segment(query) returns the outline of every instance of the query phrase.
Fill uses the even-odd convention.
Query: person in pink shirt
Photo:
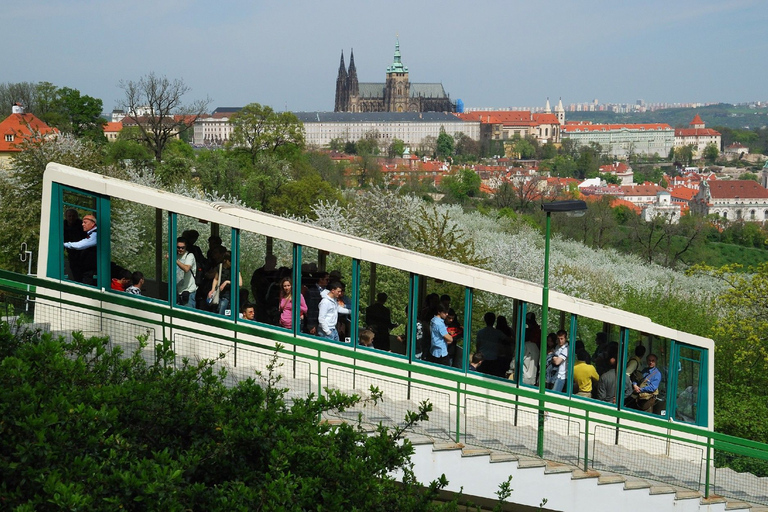
[[[279,326],[286,328],[291,329],[293,317],[292,308],[292,282],[290,278],[286,277],[281,280],[280,285],[279,320]],[[300,318],[303,320],[308,309],[303,295],[299,294],[300,300]]]

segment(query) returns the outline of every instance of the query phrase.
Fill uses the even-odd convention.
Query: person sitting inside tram
[[[130,285],[131,284],[132,274],[129,270],[125,269],[121,269],[118,273],[118,277],[112,278],[111,283],[111,289],[113,290],[125,292]]]
[[[634,392],[626,405],[633,408],[643,411],[648,412],[652,411],[659,393],[659,386],[662,380],[662,376],[661,371],[656,367],[657,357],[655,354],[649,354],[647,358],[648,367],[642,371],[642,381],[632,383],[632,388]]]
[[[142,295],[142,291],[145,281],[143,273],[139,271],[136,271],[131,274],[131,284],[126,290],[126,292],[136,295]]]

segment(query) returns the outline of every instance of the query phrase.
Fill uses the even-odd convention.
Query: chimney
[[[12,114],[24,114],[24,110],[20,103],[17,103],[12,106]]]

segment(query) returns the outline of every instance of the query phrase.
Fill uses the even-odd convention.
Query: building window
[[[8,142],[13,142],[13,138],[14,138],[12,134],[6,134],[5,137],[5,141]]]

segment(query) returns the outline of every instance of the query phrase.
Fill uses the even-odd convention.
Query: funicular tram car
[[[290,344],[295,356],[306,357],[306,378],[320,387],[331,382],[327,366],[335,360],[348,369],[353,359],[360,368],[397,378],[421,377],[422,387],[473,389],[475,394],[518,404],[535,404],[539,387],[523,383],[519,374],[493,376],[469,371],[469,360],[486,311],[506,318],[513,340],[504,355],[517,369],[522,367],[529,312],[541,319],[542,288],[536,284],[229,204],[207,202],[53,163],[47,166],[44,181],[38,275],[45,279],[73,284],[59,298],[76,307],[101,307],[102,315],[96,319],[75,315],[59,317],[60,328],[105,332],[109,317],[115,325],[139,324],[154,331],[154,339],[174,338],[179,350],[191,350],[201,356],[214,356],[243,342],[274,346],[275,340]],[[713,429],[713,341],[659,325],[645,317],[552,291],[547,332],[566,330],[572,352],[575,340],[582,339],[589,354],[597,352],[596,339],[618,343],[617,397],[628,378],[623,370],[639,344],[657,356],[663,377],[654,410],[634,413],[640,426],[648,417]],[[183,232],[198,231],[198,245],[203,255],[219,241],[231,254],[231,278],[231,305],[223,311],[214,311],[198,299],[194,308],[178,303],[176,245]],[[292,304],[297,304],[327,271],[339,272],[330,278],[343,280],[350,311],[338,342],[317,337],[298,307],[293,309],[289,328],[279,326],[274,312],[276,288],[284,278],[290,278]],[[455,313],[459,336],[450,368],[422,360],[418,326],[429,293],[446,297]],[[97,267],[92,286],[74,281],[70,260],[71,251],[63,249],[65,213],[74,208],[81,218],[90,213],[97,218]],[[366,313],[381,291],[387,294],[386,306],[391,312],[391,331],[370,348],[359,342],[361,331],[367,328]],[[568,382],[563,392],[546,391],[546,395],[569,399],[552,402],[552,409],[576,407],[581,403],[597,404],[606,412],[625,409],[621,399],[612,404],[576,395],[572,375],[575,357],[568,357]],[[144,273],[143,295],[132,295],[110,289],[113,276],[122,269]],[[455,407],[449,399],[445,405],[460,414],[487,414],[488,408]],[[238,313],[245,302],[253,305],[257,315],[251,321]],[[246,360],[247,353],[243,346],[235,351],[234,366]],[[205,298],[211,284],[201,280],[197,292]],[[323,370],[318,367],[322,353],[330,361]],[[39,307],[37,314],[45,315],[45,308]]]

